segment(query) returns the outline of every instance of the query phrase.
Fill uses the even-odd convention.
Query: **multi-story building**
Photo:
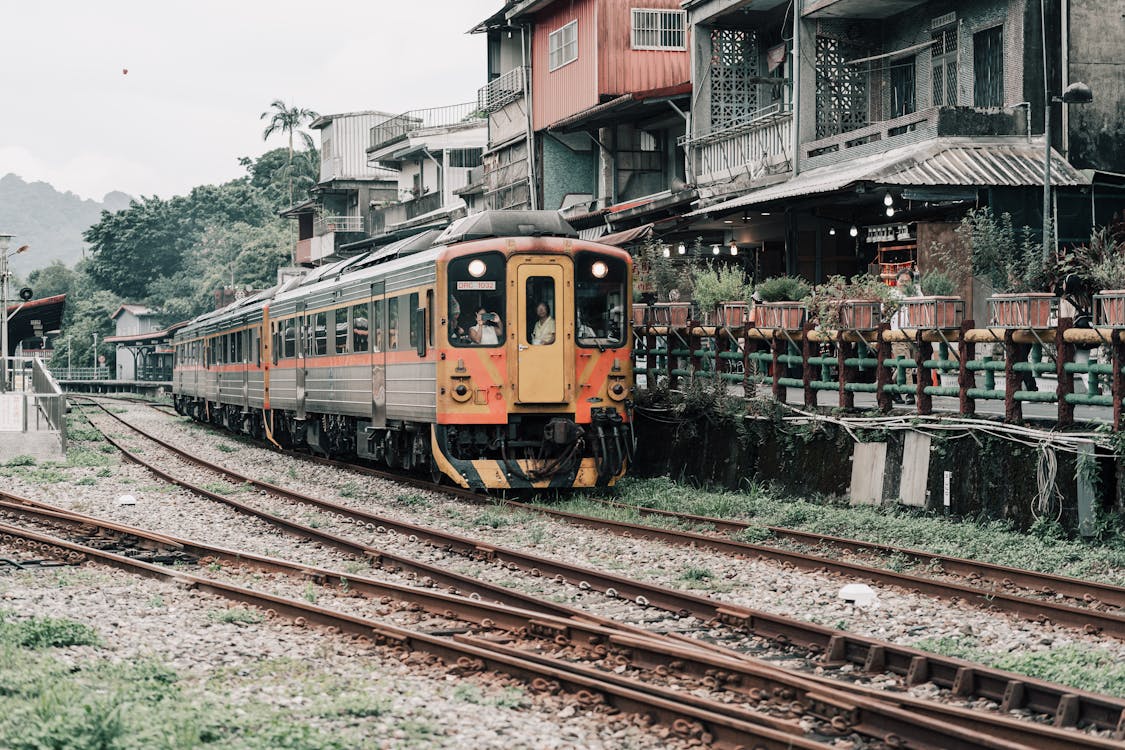
[[[512,0],[474,30],[488,34],[488,84],[478,93],[482,109],[489,112],[489,142],[484,161],[485,206],[498,208],[515,207],[561,209],[577,226],[590,226],[594,234],[675,213],[694,197],[685,180],[685,160],[680,141],[684,133],[691,90],[687,20],[678,0],[647,0],[642,4],[613,0]]]
[[[931,244],[946,241],[968,208],[985,204],[1012,214],[1017,226],[1042,227],[1045,89],[1057,96],[1079,69],[1071,62],[1082,55],[1067,27],[1076,7],[1101,10],[1086,18],[1085,36],[1100,21],[1122,39],[1121,9],[1096,0],[1048,0],[830,0],[686,0],[692,34],[694,97],[691,134],[687,141],[692,178],[699,186],[702,206],[687,215],[708,239],[754,250],[759,273],[796,272],[818,281],[833,273],[853,274],[879,262],[915,263]],[[1092,207],[1089,175],[1080,174],[1064,158],[1068,142],[1093,160],[1090,137],[1074,130],[1075,122],[1110,118],[1087,105],[1073,105],[1082,115],[1055,104],[1051,180],[1057,188],[1060,239],[1088,237]],[[1121,108],[1122,88],[1119,82],[1105,93],[1111,107]],[[1120,168],[1111,160],[1088,167]],[[1046,35],[1040,10],[1046,5]]]
[[[487,123],[475,102],[411,111],[375,122],[369,127],[366,154],[369,165],[394,169],[397,176],[396,197],[373,210],[370,229],[371,243],[431,228],[442,227],[466,213],[466,203],[460,193],[470,186],[472,169],[480,167],[482,154],[487,141]]]
[[[320,116],[309,126],[319,132],[321,161],[318,182],[309,191],[310,199],[284,212],[285,216],[296,219],[298,223],[298,238],[293,259],[300,265],[316,265],[339,258],[346,253],[344,246],[363,239],[372,231],[371,219],[374,208],[397,199],[398,176],[396,171],[383,166],[369,164],[366,152],[368,135],[372,125],[391,117],[387,112],[366,111]]]

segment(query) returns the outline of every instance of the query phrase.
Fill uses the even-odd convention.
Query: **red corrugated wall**
[[[533,111],[534,127],[538,130],[596,104],[604,98],[676,85],[690,80],[690,59],[687,51],[636,51],[631,48],[631,8],[680,10],[680,0],[558,0],[536,16],[532,48]],[[549,71],[549,35],[574,19],[578,19],[578,59],[554,72]]]
[[[559,120],[598,103],[597,78],[597,0],[559,0],[536,16],[532,45],[533,118],[535,130],[540,130]],[[578,59],[553,72],[549,72],[549,35],[576,18],[578,22]]]
[[[665,51],[633,50],[631,44],[631,8],[680,10],[680,0],[599,0],[598,39],[599,58],[598,65],[599,93],[604,96],[613,96],[673,86],[690,80],[690,60],[688,51]]]

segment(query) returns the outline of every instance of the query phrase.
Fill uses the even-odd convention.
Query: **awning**
[[[7,312],[9,316],[9,347],[8,356],[12,356],[17,345],[25,339],[42,337],[44,334],[58,331],[61,327],[67,295],[63,294],[29,301],[22,304],[14,304],[8,307]]]
[[[859,183],[900,186],[1034,187],[1043,185],[1043,142],[1011,140],[986,142],[981,139],[939,138],[837,164],[811,169],[790,180],[757,190],[736,198],[687,213],[686,217],[723,213],[740,207],[837,191]],[[1052,183],[1057,186],[1087,185],[1089,181],[1052,148],[1051,171]]]
[[[600,243],[619,247],[623,247],[633,243],[642,241],[654,235],[654,225],[650,223],[626,230],[605,235],[596,240]]]
[[[639,119],[635,117],[643,111],[648,114],[647,107],[658,102],[690,96],[692,89],[690,81],[674,85],[640,92],[628,93],[590,107],[575,114],[562,119],[548,126],[547,130],[554,132],[566,132],[591,129],[626,119]]]

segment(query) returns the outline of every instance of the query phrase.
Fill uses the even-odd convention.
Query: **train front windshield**
[[[479,255],[455,258],[448,265],[449,298],[448,303],[448,335],[450,343],[456,346],[498,346],[504,342],[505,288],[505,257],[499,253],[486,253]]]
[[[579,253],[576,258],[576,270],[575,299],[578,318],[576,324],[576,339],[579,346],[604,348],[622,346],[625,340],[625,330],[627,266],[622,260],[591,253]]]

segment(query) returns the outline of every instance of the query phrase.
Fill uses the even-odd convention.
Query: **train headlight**
[[[487,269],[485,262],[480,259],[473,259],[468,266],[468,271],[471,276],[475,278],[478,278],[484,275]]]
[[[591,272],[594,277],[600,279],[605,278],[608,272],[608,267],[606,263],[600,260],[593,263],[591,267]]]

